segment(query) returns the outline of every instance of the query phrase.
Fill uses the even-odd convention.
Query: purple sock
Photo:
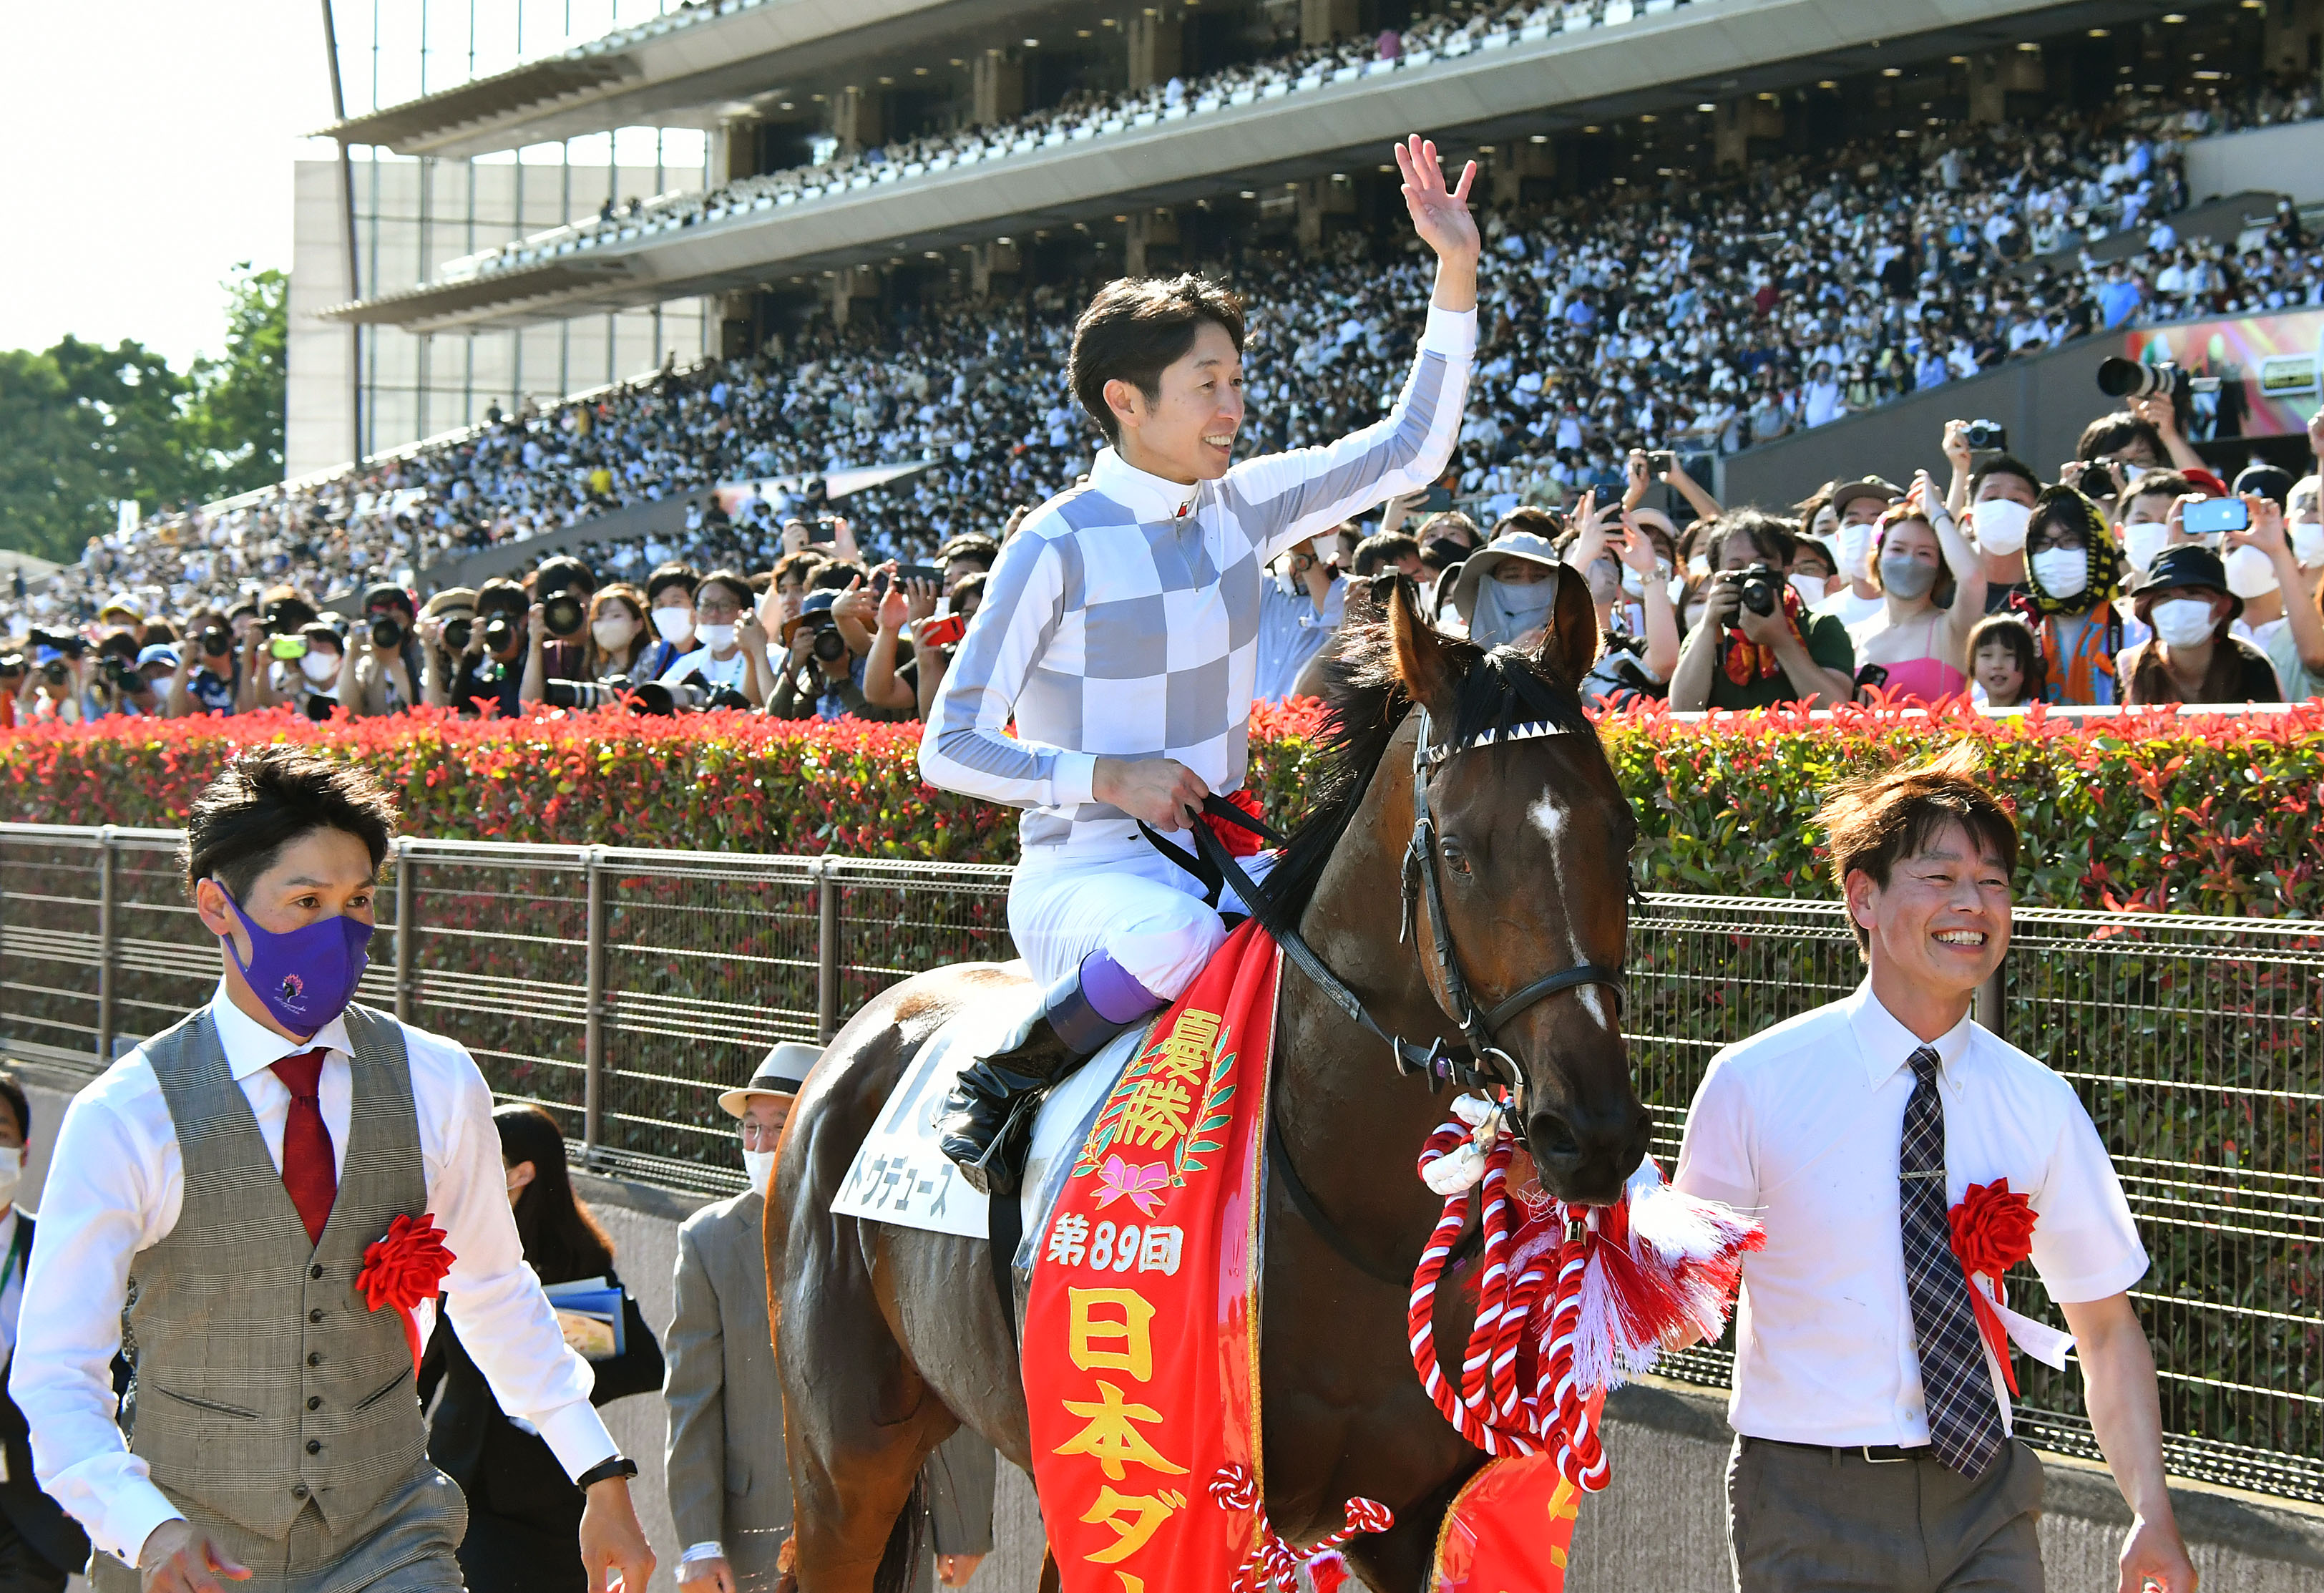
[[[1105,951],[1098,950],[1084,957],[1078,970],[1082,992],[1092,1009],[1111,1023],[1127,1023],[1164,1005],[1164,998],[1154,995]]]

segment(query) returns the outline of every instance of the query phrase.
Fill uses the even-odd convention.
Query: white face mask
[[[609,653],[618,652],[628,645],[635,635],[636,623],[625,615],[613,614],[599,618],[592,623],[591,630],[593,638],[600,650]],[[676,613],[675,609],[659,612]]]
[[[752,1189],[763,1193],[769,1190],[778,1154],[773,1151],[753,1151],[746,1149],[742,1153],[748,1180]]]
[[[1789,582],[1811,608],[1827,597],[1827,583],[1824,578],[1804,575],[1794,575],[1789,578]]]
[[[2031,560],[2032,573],[2041,590],[2052,597],[2063,598],[2080,595],[2088,586],[2089,557],[2087,550],[2077,548],[2052,548],[2035,554]]]
[[[2005,555],[2021,551],[2026,542],[2031,510],[2025,505],[2013,500],[1997,498],[1983,501],[1974,505],[1973,515],[1977,544],[1982,552]]]
[[[2126,557],[2134,570],[2144,573],[2169,542],[2168,524],[2159,522],[2144,522],[2123,525],[2121,534]]]
[[[2286,527],[2296,560],[2301,566],[2311,568],[2324,564],[2324,523],[2310,521],[2294,521]]]
[[[1851,523],[1842,524],[1834,534],[1835,550],[1842,573],[1854,580],[1868,579],[1870,569],[1869,557],[1873,528],[1868,524]]]
[[[733,624],[720,625],[704,625],[694,627],[696,634],[705,646],[715,652],[722,652],[733,646],[738,626]]]
[[[2270,556],[2255,546],[2245,545],[2230,550],[2224,560],[2228,589],[2234,595],[2247,600],[2277,591],[2281,585]]]
[[[336,677],[341,662],[338,654],[311,651],[299,660],[300,671],[307,681],[317,686],[327,686]]]
[[[21,1147],[0,1149],[0,1204],[13,1203],[24,1170],[25,1151]]]
[[[1706,555],[1697,554],[1688,560],[1688,570],[1696,579],[1708,576],[1711,572],[1710,561]]]
[[[2166,645],[2176,647],[2193,647],[2211,638],[2215,626],[2212,605],[2209,599],[2176,598],[2156,603],[2150,612],[2150,621],[2156,634]]]
[[[671,607],[653,608],[651,616],[656,631],[662,640],[676,644],[682,644],[694,634],[694,625],[689,610]]]

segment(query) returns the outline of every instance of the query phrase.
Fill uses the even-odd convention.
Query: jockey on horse
[[[1008,898],[1011,935],[1046,995],[1005,1045],[965,1070],[945,1106],[943,1149],[982,1193],[1015,1191],[1035,1098],[1119,1033],[1180,995],[1222,942],[1225,931],[1194,877],[1140,838],[1139,824],[1173,832],[1197,821],[1206,794],[1236,791],[1245,776],[1264,567],[1288,550],[1394,496],[1425,488],[1445,468],[1456,442],[1475,344],[1479,232],[1466,205],[1476,166],[1448,188],[1434,145],[1416,136],[1396,149],[1412,225],[1438,257],[1434,290],[1414,368],[1393,409],[1378,422],[1333,443],[1231,463],[1243,416],[1241,304],[1228,290],[1199,277],[1115,281],[1099,292],[1077,324],[1069,370],[1075,395],[1108,437],[1086,481],[1030,514],[1002,551],[941,690],[921,749],[922,774],[935,785],[1022,807],[1021,860]]]

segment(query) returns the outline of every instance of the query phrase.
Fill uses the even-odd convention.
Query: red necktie
[[[318,1081],[327,1051],[318,1048],[276,1061],[272,1070],[290,1090],[292,1097],[283,1138],[282,1181],[300,1217],[312,1243],[318,1245],[337,1195],[337,1173],[333,1145],[320,1110]]]

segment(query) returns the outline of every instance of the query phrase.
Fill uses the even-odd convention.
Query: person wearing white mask
[[[602,681],[617,676],[635,679],[640,661],[653,641],[641,593],[623,583],[605,588],[595,596],[589,619],[587,664],[592,678]]]
[[[2288,700],[2300,701],[2324,694],[2324,496],[2318,476],[2310,475],[2295,484],[2289,494],[2286,515],[2286,551],[2280,555],[2270,550],[2284,589],[2286,624],[2266,643],[2266,651]],[[2311,434],[2324,425],[2324,411],[2311,424]]]
[[[1557,590],[1554,579],[1562,564],[1550,538],[1532,530],[1508,530],[1464,561],[1455,580],[1452,600],[1471,640],[1483,647],[1529,647],[1546,625]],[[1593,578],[1592,597],[1601,612],[1609,612],[1619,595],[1619,575],[1610,570],[1575,572]],[[1526,519],[1545,522],[1548,517],[1541,511],[1519,510]],[[1610,504],[1600,514],[1619,515],[1618,505]],[[1586,514],[1592,499],[1586,495],[1583,501]]]
[[[693,635],[702,645],[681,656],[657,679],[663,685],[692,684],[708,688],[729,688],[742,694],[753,708],[764,706],[770,690],[764,677],[767,638],[754,608],[756,597],[745,578],[733,570],[717,570],[704,576],[694,594],[691,609]]]
[[[91,1546],[82,1528],[36,1483],[24,1417],[13,1399],[0,1391],[0,1588],[59,1593],[88,1561]],[[0,1069],[0,1361],[14,1354],[28,1260],[34,1240],[36,1214],[21,1204],[32,1117],[28,1098],[14,1074]]]
[[[2003,454],[1988,459],[1968,477],[1964,528],[1978,551],[1987,583],[1985,611],[1990,614],[2008,607],[2026,588],[2025,545],[2031,512],[2044,486],[2024,463]],[[1948,425],[1946,446],[1950,456],[1957,441],[1956,422]],[[1956,480],[1962,474],[1956,460]]]
[[[2225,568],[2218,555],[2201,545],[2183,544],[2165,549],[2132,592],[2138,616],[2154,629],[2153,640],[2126,648],[2116,662],[2126,705],[2231,703],[2283,700],[2274,672],[2263,653],[2228,632],[2244,602],[2227,590]]]
[[[2150,568],[2155,556],[2173,542],[2172,507],[2184,495],[2208,495],[2198,484],[2175,469],[2149,472],[2139,479],[2132,491],[2116,501],[2120,542],[2133,575],[2142,575]]]
[[[654,634],[633,678],[656,680],[677,663],[680,657],[700,645],[695,634],[694,597],[699,579],[692,568],[674,561],[656,568],[649,576],[645,588],[648,621]]]
[[[815,1044],[783,1041],[773,1047],[744,1086],[721,1094],[718,1106],[739,1123],[741,1156],[748,1186],[742,1193],[696,1211],[679,1228],[674,1313],[665,1341],[668,1432],[665,1468],[672,1520],[683,1550],[676,1575],[682,1593],[742,1593],[776,1585],[779,1551],[790,1533],[793,1506],[768,1306],[763,1227],[780,1138],[788,1116],[821,1053]],[[990,1525],[997,1468],[991,1447],[965,1428],[939,1448],[924,1469],[936,1542],[934,1566],[919,1568],[916,1585],[925,1585],[928,1569],[945,1588],[965,1585],[991,1545]]]
[[[1875,477],[1840,484],[1831,490],[1823,505],[1808,517],[1808,534],[1831,546],[1847,586],[1811,608],[1813,616],[1837,616],[1843,627],[1851,627],[1877,616],[1884,609],[1883,595],[1872,578],[1872,542],[1874,527],[1889,505],[1904,496],[1901,490],[1884,479]]]
[[[2262,464],[2247,467],[2236,477],[2231,493],[2247,505],[2247,533],[2225,534],[2219,550],[2231,594],[2245,600],[2245,609],[2232,633],[2265,651],[2286,625],[2287,592],[2299,589],[2299,581],[2284,582],[2267,547],[2279,540],[2289,555],[2289,541],[2277,534],[2267,546],[2253,542],[2247,533],[2265,523],[2280,533],[2284,524],[2284,511],[2294,478],[2281,468]]]
[[[2017,607],[2027,613],[2039,637],[2045,666],[2044,701],[2060,704],[2104,707],[2119,701],[2115,660],[2123,648],[2125,620],[2119,609],[2124,561],[2103,511],[2076,488],[2062,484],[2044,489],[2029,520],[2027,590]]]

